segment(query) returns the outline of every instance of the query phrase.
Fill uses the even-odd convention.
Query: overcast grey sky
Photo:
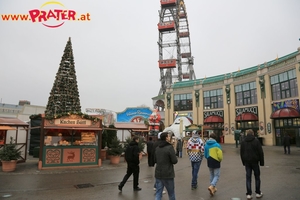
[[[71,37],[75,62],[75,66],[82,109],[84,113],[86,108],[102,108],[119,112],[123,111],[127,107],[135,107],[144,104],[152,108],[152,97],[157,96],[160,88],[158,62],[158,35],[157,24],[159,20],[160,0],[150,0],[107,1],[99,0],[62,0],[58,2],[64,5],[66,9],[74,10],[79,14],[89,13],[91,21],[66,21],[60,28],[48,28],[39,23],[33,23],[29,21],[4,21],[0,17],[0,96],[2,103],[17,104],[19,100],[29,100],[32,105],[46,106],[67,40]],[[195,71],[197,78],[208,77],[251,67],[296,51],[300,44],[300,0],[251,0],[246,1],[236,0],[185,0],[190,30],[191,45]],[[0,0],[0,14],[28,14],[31,9],[39,9],[48,0]],[[60,5],[48,5],[60,8]]]

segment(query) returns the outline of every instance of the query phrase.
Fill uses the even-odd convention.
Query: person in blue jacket
[[[216,186],[220,176],[220,172],[221,162],[223,158],[223,153],[221,149],[221,146],[217,143],[216,138],[216,134],[211,132],[209,140],[207,140],[204,149],[204,156],[207,160],[207,165],[209,169],[210,175],[210,185],[208,188],[209,191],[211,196],[213,196],[217,190]]]

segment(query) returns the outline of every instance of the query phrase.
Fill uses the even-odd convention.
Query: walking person
[[[153,146],[154,144],[152,140],[152,137],[149,137],[149,141],[147,143],[147,148],[148,162],[148,166],[150,167],[154,167],[153,156],[152,157],[153,151]]]
[[[176,154],[179,158],[182,158],[182,144],[183,146],[182,141],[180,138],[177,140],[176,151],[177,151]]]
[[[290,154],[290,137],[286,132],[284,135],[283,142],[284,150],[284,154],[288,154],[286,153]]]
[[[154,157],[156,148],[160,145],[162,141],[160,137],[162,133],[163,132],[159,132],[157,137],[157,141],[155,143],[154,141],[153,148],[152,157],[152,161],[150,162],[153,162],[153,166],[155,165],[154,161]],[[156,191],[156,181],[154,182],[154,186],[153,190]],[[163,190],[163,194],[167,193],[165,192],[167,191]]]
[[[138,188],[139,182],[138,183],[139,177],[139,173],[140,169],[139,166],[140,160],[139,155],[140,153],[138,145],[139,141],[139,136],[134,136],[132,140],[125,151],[125,159],[127,163],[127,171],[123,179],[119,185],[118,184],[118,189],[121,191],[127,181],[131,175],[132,173],[133,175],[133,190],[136,191],[140,191],[141,189],[139,186]]]
[[[223,153],[221,149],[221,146],[217,143],[216,138],[217,138],[215,133],[211,133],[209,138],[210,139],[206,141],[204,149],[204,155],[207,160],[207,165],[209,169],[210,175],[210,186],[208,187],[209,193],[210,191],[211,196],[213,196],[217,190],[216,186],[220,176],[220,172],[221,162],[223,158]]]
[[[191,189],[193,190],[197,188],[198,186],[198,174],[202,160],[204,152],[204,144],[200,137],[198,132],[197,131],[193,131],[192,136],[188,141],[187,146],[187,151],[189,158],[191,162],[192,170],[192,174]]]
[[[261,191],[260,167],[260,166],[264,166],[264,155],[262,147],[260,142],[256,137],[255,139],[254,133],[252,129],[250,129],[246,131],[246,136],[240,147],[240,155],[242,163],[245,167],[246,173],[246,189],[247,191],[246,196],[248,200],[253,198],[252,197],[251,181],[252,175],[252,171],[254,172],[255,182],[255,188],[256,198],[260,198],[264,195]]]
[[[175,177],[174,166],[178,161],[177,157],[176,156],[174,148],[170,142],[171,142],[171,137],[172,137],[169,133],[165,132],[164,132],[160,134],[161,142],[155,151],[154,160],[156,164],[155,170],[156,186],[155,200],[161,200],[162,198],[163,190],[164,186],[167,190],[169,198],[169,200],[176,200],[175,193],[175,186],[174,179]]]

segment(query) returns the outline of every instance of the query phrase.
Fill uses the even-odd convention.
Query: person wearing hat
[[[197,185],[198,174],[202,160],[204,152],[204,144],[199,135],[198,131],[193,131],[192,133],[192,137],[188,140],[187,145],[187,151],[189,158],[191,162],[192,170],[192,174],[191,189],[193,190],[197,188],[198,184]]]

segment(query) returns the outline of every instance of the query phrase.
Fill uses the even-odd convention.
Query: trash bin
[[[263,137],[258,137],[258,139],[260,142],[263,147]]]
[[[33,151],[33,157],[35,158],[39,158],[39,155],[40,147],[35,147]]]

